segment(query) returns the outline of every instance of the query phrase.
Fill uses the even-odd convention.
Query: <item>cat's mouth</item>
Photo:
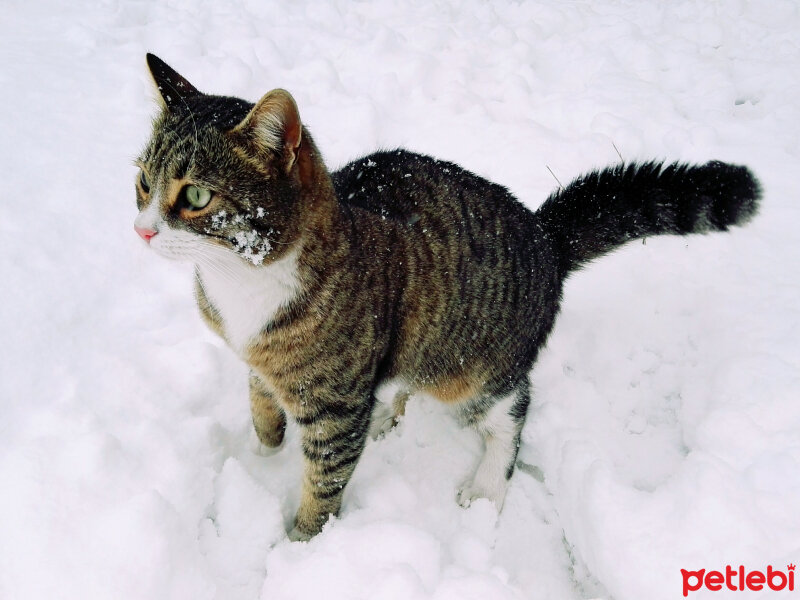
[[[265,233],[249,226],[231,231],[214,231],[209,228],[201,233],[181,228],[172,228],[162,221],[160,226],[147,227],[137,219],[134,225],[135,232],[159,255],[172,260],[199,263],[208,263],[227,262],[234,258],[257,267],[272,259],[271,255],[282,243],[275,240],[281,234],[271,228]]]
[[[152,235],[146,240],[151,248],[162,257],[172,260],[210,265],[229,264],[231,260],[244,262],[252,266],[258,267],[263,265],[267,258],[273,251],[274,246],[272,241],[254,231],[246,232],[238,232],[231,237],[218,234],[200,236],[181,231],[165,230]]]

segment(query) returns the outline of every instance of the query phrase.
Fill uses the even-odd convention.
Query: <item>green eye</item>
[[[212,193],[207,189],[197,187],[193,185],[190,185],[185,188],[185,196],[188,203],[193,209],[201,209],[208,205],[212,197]]]
[[[142,189],[145,193],[149,193],[150,189],[149,183],[146,175],[144,171],[140,171],[140,175],[139,182]]]

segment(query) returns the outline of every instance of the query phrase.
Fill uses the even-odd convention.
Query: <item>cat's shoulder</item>
[[[351,161],[333,173],[332,177],[344,180],[351,178],[359,179],[380,174],[386,175],[391,174],[406,176],[410,173],[435,175],[449,177],[467,176],[476,177],[473,173],[455,163],[405,149],[395,149],[379,150]]]
[[[337,197],[342,204],[380,214],[384,218],[406,220],[411,215],[448,204],[458,198],[462,199],[477,188],[487,188],[495,185],[454,163],[403,149],[378,151],[354,160],[331,174]],[[468,194],[458,194],[459,190]]]

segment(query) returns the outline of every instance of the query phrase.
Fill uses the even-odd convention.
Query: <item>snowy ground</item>
[[[286,2],[4,1],[0,21],[0,162],[0,240],[2,351],[0,359],[0,599],[197,599],[384,598],[681,599],[681,570],[744,564],[751,570],[800,562],[800,301],[797,164],[800,159],[800,7],[790,0],[529,2]],[[477,462],[481,443],[430,400],[415,398],[401,427],[369,446],[347,491],[341,516],[309,544],[287,542],[284,531],[298,500],[300,457],[293,431],[280,454],[265,458],[250,453],[245,368],[202,324],[193,305],[189,272],[150,253],[134,234],[133,158],[145,141],[155,108],[144,65],[145,51],[158,53],[203,90],[255,99],[279,85],[292,91],[331,168],[378,147],[404,146],[454,161],[507,186],[534,209],[556,184],[547,167],[562,181],[622,157],[700,161],[715,158],[751,165],[766,191],[761,215],[749,228],[707,237],[649,239],[605,258],[571,279],[559,323],[532,376],[536,391],[515,476],[501,516],[483,501],[464,511],[455,504],[455,490]],[[747,592],[707,593],[707,597],[747,598]]]

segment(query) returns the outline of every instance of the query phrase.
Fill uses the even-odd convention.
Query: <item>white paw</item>
[[[255,430],[251,428],[248,441],[249,449],[256,455],[264,457],[272,456],[278,453],[283,447],[283,443],[276,447],[268,447],[261,442]]]
[[[469,508],[474,501],[480,499],[487,499],[493,503],[499,512],[502,508],[505,498],[507,487],[505,483],[488,486],[480,485],[473,481],[465,485],[458,491],[457,498],[457,503],[463,508]]]
[[[376,440],[386,435],[396,424],[395,414],[392,408],[388,405],[382,402],[377,402],[372,413],[369,431],[369,435],[371,439]]]
[[[295,526],[288,534],[288,539],[292,542],[306,542],[310,540],[312,536],[302,531]]]

